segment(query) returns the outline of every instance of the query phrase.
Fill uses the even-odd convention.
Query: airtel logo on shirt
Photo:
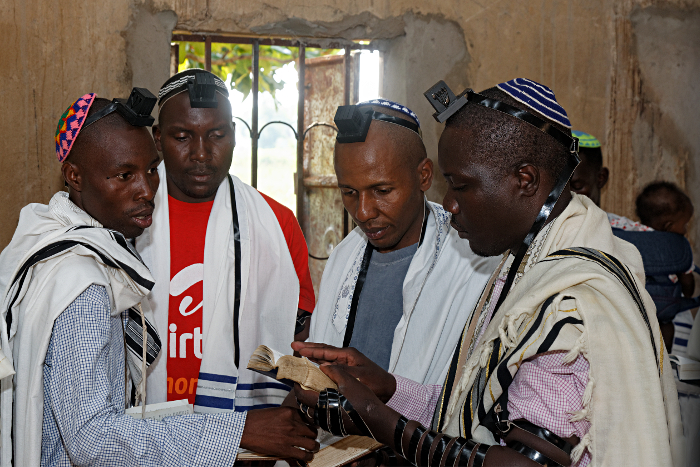
[[[188,325],[188,318],[203,307],[203,296],[193,307],[194,297],[184,293],[197,284],[197,286],[193,291],[195,295],[202,296],[203,263],[196,263],[188,266],[179,271],[170,281],[170,292],[171,300],[181,297],[178,309],[181,316],[177,323],[173,322],[172,315],[169,326],[169,357],[185,359],[193,353],[196,358],[202,359],[202,347],[201,314],[191,318],[195,321]],[[192,324],[200,324],[190,332],[178,332],[178,323],[181,328],[192,329]]]
[[[182,294],[188,289],[199,282],[203,280],[203,275],[204,267],[203,263],[196,263],[186,267],[176,274],[170,281],[170,295],[176,297]],[[187,317],[203,307],[203,300],[196,306],[188,310],[194,299],[190,296],[184,296],[181,301],[179,307],[180,314]]]

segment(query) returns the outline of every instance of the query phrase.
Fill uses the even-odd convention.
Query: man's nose
[[[159,183],[159,178],[157,173],[155,177],[150,177],[145,175],[139,178],[136,194],[136,200],[151,201],[154,199]]]
[[[210,160],[212,158],[211,154],[211,150],[204,137],[199,137],[194,139],[192,146],[191,145],[190,159],[193,160],[202,162]]]
[[[363,223],[376,217],[375,199],[364,192],[360,192],[358,196],[358,203],[355,215],[356,221]]]
[[[443,200],[442,204],[444,209],[454,215],[459,214],[460,210],[459,211],[459,206],[455,198],[451,196],[449,190],[448,191]]]

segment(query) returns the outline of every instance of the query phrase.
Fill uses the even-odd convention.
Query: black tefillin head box
[[[464,95],[458,98],[455,95],[445,82],[441,80],[424,93],[424,94],[436,112],[432,115],[438,123],[443,123],[461,108],[468,103],[467,97]]]
[[[216,85],[214,77],[206,73],[196,73],[188,85],[188,90],[191,108],[218,108],[218,102],[216,96]]]
[[[128,99],[114,99],[113,101],[116,105],[116,111],[131,124],[135,126],[151,126],[155,120],[151,117],[151,113],[158,99],[146,88],[142,88],[134,87]]]
[[[339,106],[334,117],[334,121],[338,129],[337,141],[340,143],[345,143],[364,142],[372,120],[372,112],[362,112],[358,106],[354,105]]]

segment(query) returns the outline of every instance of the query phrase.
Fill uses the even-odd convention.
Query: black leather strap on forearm
[[[406,417],[400,416],[395,428],[394,439],[394,447],[397,452],[399,452],[402,457],[406,457],[403,447],[403,435],[408,421]]]
[[[434,431],[430,430],[423,438],[421,445],[419,464],[419,466],[424,467],[428,467],[430,459],[430,453],[431,447],[436,438],[438,434]]]
[[[357,412],[347,398],[341,394],[339,397],[340,405],[352,421],[355,426],[363,435],[371,438],[376,439],[369,428],[364,421],[361,416]]]
[[[405,458],[414,465],[418,465],[417,452],[419,442],[423,436],[426,431],[426,429],[419,425],[414,431],[409,442],[408,449],[407,449]]]
[[[470,439],[469,438],[462,446],[459,457],[458,462],[459,467],[468,467],[472,456],[473,451],[481,445]]]
[[[440,463],[450,439],[448,436],[442,435],[437,435],[439,436],[434,443],[434,447],[430,462],[429,461],[428,467],[440,467]],[[429,451],[431,448],[429,446]]]
[[[570,455],[574,447],[569,442],[550,431],[545,428],[540,427],[524,420],[519,420],[511,423],[518,427],[535,435],[544,440],[549,442],[569,455]]]
[[[327,420],[327,391],[322,391],[319,395],[315,410],[314,411],[314,424],[326,431],[328,431]]]
[[[540,452],[532,448],[525,445],[518,441],[516,441],[509,444],[508,448],[509,448],[533,461],[545,466],[550,467],[560,467],[562,465],[550,459]]]
[[[454,467],[458,457],[461,451],[463,446],[469,441],[464,438],[459,437],[452,446],[449,451],[445,463],[445,467]]]
[[[341,436],[346,436],[347,434],[344,429],[338,391],[328,391],[328,416],[327,416],[331,433]]]

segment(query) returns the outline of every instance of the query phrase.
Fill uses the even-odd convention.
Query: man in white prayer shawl
[[[212,73],[198,69],[180,72],[165,82],[159,92],[159,122],[152,128],[156,146],[163,155],[163,163],[159,166],[160,186],[155,200],[154,223],[136,241],[136,247],[156,279],[155,287],[149,296],[155,327],[163,337],[163,349],[148,378],[148,400],[153,403],[186,399],[193,404],[195,413],[248,413],[241,445],[256,452],[272,453],[276,450],[277,418],[288,413],[278,407],[290,390],[288,386],[247,369],[247,362],[256,348],[263,344],[285,353],[292,353],[290,346],[296,335],[303,339],[308,322],[298,327],[297,316],[313,311],[315,300],[308,267],[308,250],[298,222],[290,210],[229,174],[235,143],[235,130],[226,84]]]
[[[462,322],[466,321],[497,263],[497,259],[478,257],[450,226],[450,215],[440,205],[428,201],[424,194],[432,185],[433,163],[427,156],[417,116],[405,106],[385,99],[377,99],[339,108],[335,119],[339,129],[334,156],[335,169],[344,205],[357,226],[333,251],[324,270],[308,341],[354,348],[385,370],[394,374],[398,384],[405,378],[425,384],[440,384],[447,374],[452,350],[459,340]],[[364,137],[349,137],[355,130],[344,115],[365,119]]]
[[[456,97],[442,80],[424,94],[436,110],[435,119],[447,123],[439,143],[439,166],[449,185],[442,205],[452,214],[452,225],[478,254],[503,257],[469,320],[463,323],[461,340],[453,350],[453,362],[442,386],[398,385],[392,395],[393,408],[383,403],[387,375],[364,364],[363,359],[343,349],[304,348],[305,343],[294,343],[300,354],[327,364],[321,369],[338,383],[338,390],[328,389],[319,394],[296,387],[294,392],[304,411],[328,431],[366,434],[389,446],[409,464],[421,466],[606,466],[685,466],[682,431],[677,394],[651,296],[644,290],[644,270],[640,254],[633,245],[613,236],[606,213],[586,197],[571,193],[568,182],[578,162],[578,141],[571,136],[569,118],[548,87],[522,77],[475,94],[470,88]]]
[[[14,238],[0,256],[0,288],[4,291],[0,324],[2,351],[0,356],[2,441],[1,466],[160,466],[233,465],[245,424],[245,413],[172,416],[159,420],[140,420],[124,413],[135,402],[142,404],[141,416],[145,410],[145,371],[158,356],[161,340],[151,324],[153,317],[145,297],[153,287],[154,279],[129,241],[151,225],[155,194],[159,183],[157,150],[146,127],[154,121],[150,115],[156,98],[146,90],[136,88],[128,101],[99,99],[91,92],[76,100],[60,118],[56,136],[56,150],[68,191],[56,193],[48,205],[31,204],[22,209]],[[287,417],[279,416],[277,422],[295,435],[278,439],[280,454],[309,460],[310,454],[294,447],[315,448],[314,435],[291,410]]]

